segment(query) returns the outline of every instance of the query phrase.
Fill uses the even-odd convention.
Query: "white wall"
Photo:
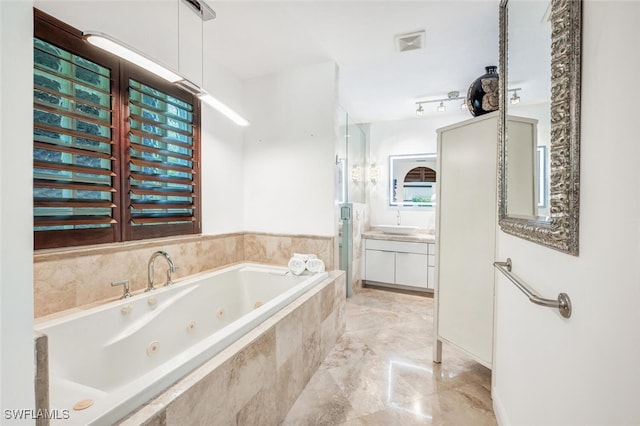
[[[435,153],[437,149],[437,138],[436,129],[458,122],[473,118],[467,111],[449,111],[436,115],[431,115],[408,120],[370,123],[369,128],[369,163],[375,162],[379,170],[379,178],[376,184],[367,183],[370,209],[370,221],[372,225],[396,223],[397,208],[388,205],[389,166],[389,155],[397,155],[427,153]],[[413,208],[401,208],[401,221],[403,225],[418,226],[427,230],[435,230],[435,208],[431,207]],[[454,102],[449,107],[454,108]]]
[[[202,198],[203,234],[220,234],[244,231],[244,171],[243,146],[244,128],[240,127],[207,105],[202,103]],[[215,52],[208,51],[209,55],[205,57],[204,78],[204,86],[220,100],[231,107],[242,115],[246,115],[241,108],[243,91],[242,82],[230,74],[213,59]],[[205,35],[210,27],[205,27]]]
[[[5,409],[31,409],[34,405],[33,298],[32,247],[32,102],[33,32],[32,1],[1,1],[0,6],[0,126],[0,228],[0,375],[2,379],[0,387],[0,404],[2,423],[14,423],[5,417]],[[21,421],[15,423],[30,424],[34,421]]]
[[[263,232],[333,236],[335,232],[334,188],[336,143],[338,135],[337,69],[334,63],[327,62],[298,68],[290,71],[245,81],[245,108],[252,125],[246,130],[244,143],[245,191],[245,230],[253,232]]]
[[[243,216],[243,208],[244,204],[243,195],[244,172],[243,157],[243,131],[236,125],[203,103],[202,108],[202,168],[201,172],[202,186],[202,234],[220,234],[244,231]]]
[[[640,51],[637,47],[640,31],[637,20],[640,15],[640,2],[586,1],[583,5],[580,245],[580,257],[573,257],[500,233],[499,238],[499,258],[512,257],[515,273],[547,297],[553,297],[563,290],[571,297],[574,309],[571,319],[563,319],[553,310],[532,304],[502,276],[497,281],[495,371],[493,395],[496,412],[504,425],[627,425],[640,423],[640,405],[638,401],[640,346],[640,213],[640,171],[635,88],[640,80]]]

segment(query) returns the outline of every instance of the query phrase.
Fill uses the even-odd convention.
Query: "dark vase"
[[[485,66],[486,73],[473,81],[468,90],[466,102],[470,113],[474,116],[479,116],[499,109],[499,76],[497,72],[497,66]]]

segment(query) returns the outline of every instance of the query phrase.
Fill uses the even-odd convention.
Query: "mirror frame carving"
[[[506,183],[505,164],[507,81],[507,47],[508,35],[507,0],[501,0],[499,11],[500,32],[499,53],[499,65],[501,72],[499,87],[500,107],[498,130],[498,207],[500,228],[507,233],[573,255],[577,256],[579,247],[579,180],[581,53],[582,0],[551,0],[551,102],[550,179],[549,186],[550,220],[528,219],[508,217],[506,210]]]

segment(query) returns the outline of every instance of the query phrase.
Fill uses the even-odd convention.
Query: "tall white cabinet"
[[[494,291],[495,271],[493,264],[495,260],[498,225],[497,204],[498,111],[453,125],[438,129],[438,171],[436,233],[436,257],[434,361],[440,362],[443,342],[454,345],[491,369],[493,360]],[[535,121],[513,117],[508,117],[509,129],[529,137],[528,143],[535,143]]]
[[[497,220],[497,113],[491,113],[453,125],[438,129],[438,170],[436,240],[435,328],[434,361],[441,362],[442,342],[453,344],[463,350],[485,366],[491,367],[492,361],[494,284],[494,268],[492,264],[495,256]]]

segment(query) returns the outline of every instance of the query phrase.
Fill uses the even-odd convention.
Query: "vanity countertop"
[[[417,233],[406,235],[392,234],[384,233],[380,231],[370,230],[362,234],[362,238],[366,239],[385,240],[394,241],[413,242],[428,243],[435,244],[435,235],[430,233],[417,232]]]

